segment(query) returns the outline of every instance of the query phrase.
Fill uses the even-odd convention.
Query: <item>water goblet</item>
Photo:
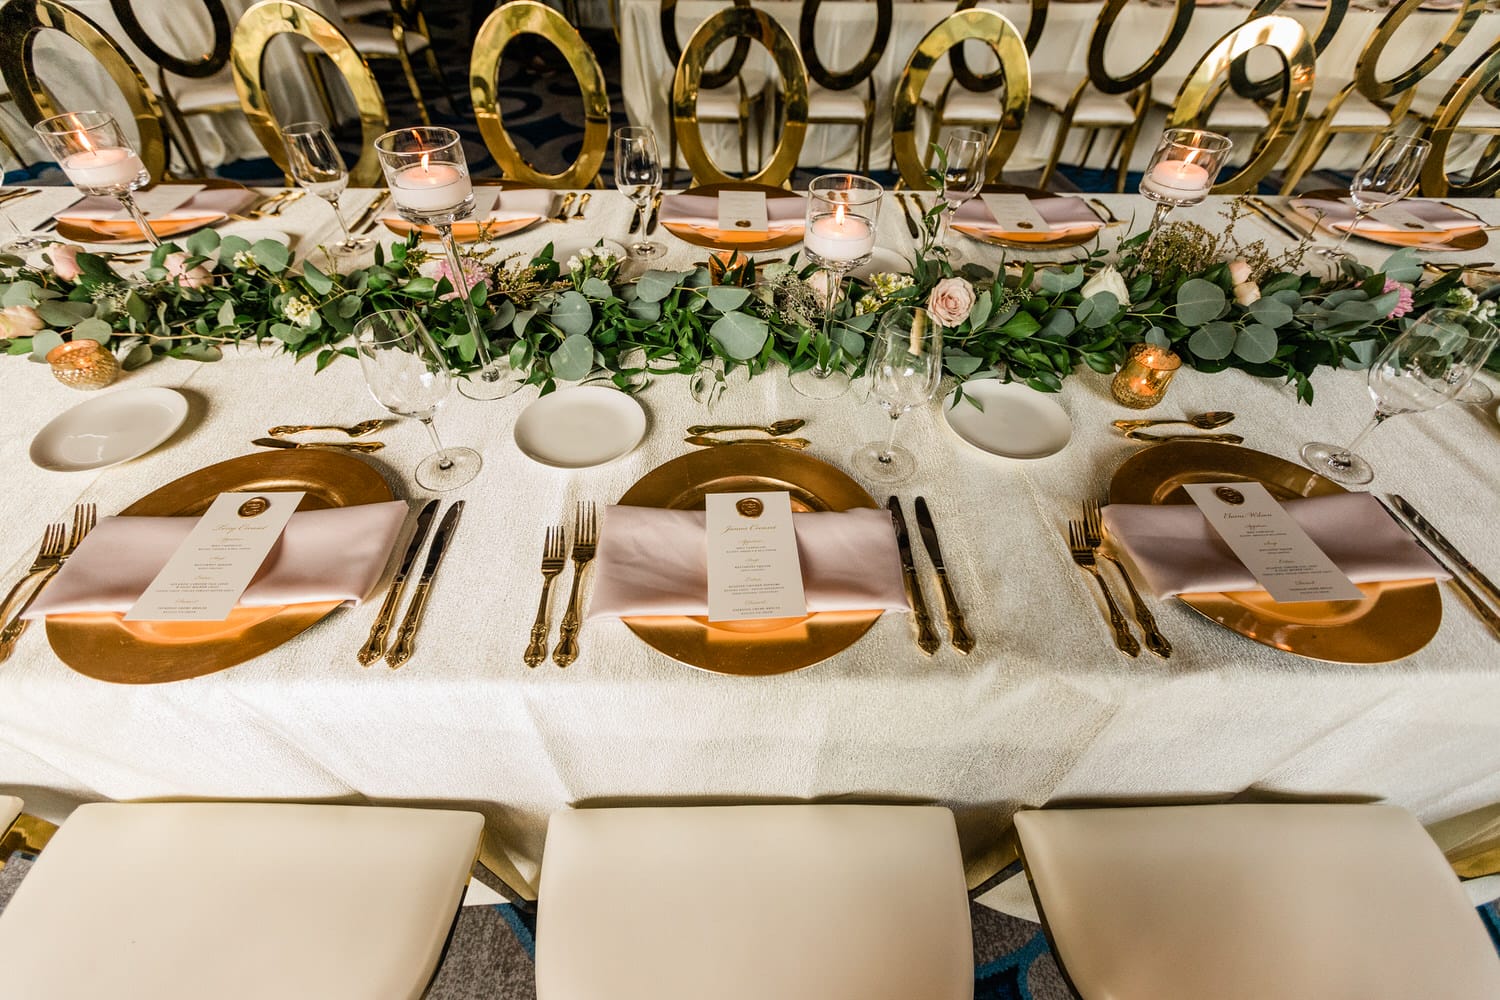
[[[1375,478],[1372,466],[1354,452],[1372,431],[1389,418],[1400,414],[1430,410],[1461,396],[1494,347],[1500,332],[1495,326],[1471,314],[1455,309],[1431,309],[1383,349],[1367,372],[1368,388],[1375,402],[1375,416],[1346,447],[1313,441],[1303,446],[1300,453],[1306,465],[1323,476],[1345,484],[1365,484]]]
[[[872,344],[867,366],[870,393],[889,414],[891,421],[886,441],[866,444],[854,453],[852,460],[857,471],[869,478],[886,484],[897,483],[910,478],[916,468],[916,458],[910,451],[894,443],[897,420],[907,411],[931,403],[940,383],[943,366],[941,329],[921,307],[901,306],[890,310],[883,315]]]
[[[945,204],[938,240],[939,245],[946,245],[952,222],[958,210],[978,193],[984,181],[988,140],[986,133],[975,129],[958,129],[951,132],[943,150],[943,186],[942,197]]]
[[[1220,134],[1200,129],[1174,128],[1165,131],[1142,177],[1139,192],[1156,205],[1146,241],[1140,252],[1142,256],[1149,250],[1167,216],[1173,208],[1199,204],[1208,196],[1233,144],[1231,140]]]
[[[877,182],[859,175],[843,173],[820,176],[809,184],[803,245],[807,258],[827,273],[824,325],[815,345],[815,366],[793,373],[788,380],[793,389],[811,399],[833,399],[847,391],[851,380],[842,367],[843,350],[832,334],[834,313],[845,274],[869,260],[874,251],[877,218],[884,190]]]
[[[416,314],[406,310],[384,310],[361,319],[354,328],[356,350],[371,395],[392,414],[417,418],[427,429],[437,451],[418,464],[414,477],[422,488],[437,492],[458,488],[472,480],[482,466],[481,456],[472,449],[444,447],[434,425],[434,414],[451,390],[453,379],[445,358]]]
[[[1350,195],[1355,211],[1355,218],[1345,227],[1343,236],[1334,247],[1315,247],[1316,254],[1332,261],[1352,260],[1353,256],[1345,248],[1355,230],[1368,214],[1406,198],[1419,182],[1421,171],[1431,147],[1429,141],[1412,136],[1389,135],[1384,137],[1354,175],[1350,185]]]
[[[460,393],[475,400],[504,398],[522,385],[507,356],[494,357],[470,295],[467,272],[452,230],[453,223],[473,216],[474,196],[460,137],[456,131],[444,127],[422,126],[389,131],[377,139],[375,145],[396,209],[410,224],[433,227],[438,233],[446,256],[450,277],[473,337],[479,370],[459,384]]]
[[[149,183],[148,171],[113,117],[105,112],[90,110],[62,114],[44,119],[34,126],[34,130],[70,181],[79,190],[93,196],[110,196],[118,199],[139,227],[144,239],[159,247],[160,241],[133,197],[133,192]]]
[[[662,187],[662,169],[653,130],[648,127],[622,127],[615,131],[615,186],[635,204],[639,221],[638,231],[641,237],[634,241],[627,241],[628,251],[632,258],[644,260],[659,257],[665,253],[665,247],[648,239],[646,229],[649,206]]]
[[[332,208],[344,236],[343,240],[335,245],[336,249],[348,255],[370,248],[373,241],[367,237],[356,237],[350,231],[339,210],[339,199],[348,182],[348,173],[342,157],[328,129],[320,122],[300,122],[288,126],[281,131],[292,175],[300,185],[327,201]]]

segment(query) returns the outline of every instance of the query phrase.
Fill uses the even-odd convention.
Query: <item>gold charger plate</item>
[[[1430,641],[1441,623],[1442,607],[1437,583],[1431,579],[1358,584],[1365,597],[1361,600],[1278,604],[1264,591],[1186,594],[1178,595],[1183,602],[1207,618],[1254,641],[1313,659],[1346,664],[1374,664],[1399,659],[1418,651]],[[1175,442],[1146,448],[1123,463],[1110,482],[1109,503],[1154,504],[1191,504],[1183,484],[1219,482],[1259,482],[1279,500],[1344,493],[1343,487],[1307,469],[1274,456],[1233,445],[1205,442]]]
[[[1488,239],[1483,220],[1464,210],[1448,205],[1459,214],[1473,217],[1475,229],[1457,230],[1456,235],[1443,235],[1426,233],[1400,234],[1394,232],[1386,234],[1358,229],[1353,230],[1353,237],[1380,244],[1401,248],[1432,249],[1450,251],[1469,251],[1481,249],[1487,245]],[[1304,193],[1288,203],[1294,212],[1327,234],[1340,238],[1347,232],[1346,228],[1328,224],[1297,204],[1298,200],[1340,201],[1348,196],[1347,190],[1323,189]]]
[[[663,227],[685,242],[710,249],[754,252],[784,248],[802,242],[803,226],[783,231],[776,235],[747,234],[722,230],[716,226],[699,226],[662,222]],[[781,188],[742,182],[726,182],[696,187],[682,191],[681,195],[717,197],[722,190],[764,191],[768,200],[801,198],[797,193]]]
[[[133,219],[99,220],[67,219],[65,209],[59,214],[55,232],[65,239],[80,243],[102,244],[141,243],[145,237]],[[159,238],[165,239],[192,232],[227,220],[228,216],[222,213],[212,212],[174,221],[150,220],[152,229]],[[245,192],[246,200],[240,211],[254,201],[256,196],[242,184],[224,179],[210,178],[201,182],[204,188],[210,190],[238,189]]]
[[[794,671],[812,665],[845,649],[862,637],[880,616],[879,610],[844,612],[816,612],[800,618],[744,621],[711,622],[704,616],[659,616],[623,618],[625,625],[652,648],[680,662],[712,672],[740,676],[764,676]],[[702,511],[709,493],[788,491],[794,511],[832,511],[879,507],[873,498],[844,472],[803,453],[771,444],[750,443],[700,450],[667,462],[645,475],[618,500],[621,505]]]
[[[322,619],[342,602],[337,601],[277,607],[238,608],[223,622],[126,622],[119,613],[80,614],[48,617],[46,625],[49,642],[61,660],[76,671],[102,681],[135,684],[162,683],[198,677],[231,667],[277,647]],[[394,494],[375,468],[347,454],[312,450],[252,454],[203,468],[149,493],[119,513],[130,516],[200,516],[221,492],[305,490],[299,511],[391,501]]]
[[[977,241],[1013,249],[1040,250],[1065,249],[1092,241],[1106,225],[1105,220],[1099,219],[1096,226],[1083,225],[1066,230],[1054,239],[1047,234],[1040,234],[1036,237],[1016,238],[1022,234],[1009,233],[1003,236],[979,226],[954,224],[952,228]],[[1003,184],[984,185],[983,193],[1008,194],[1023,194],[1033,201],[1069,196],[1023,186]]]
[[[462,221],[453,223],[452,229],[456,242],[465,244],[489,241],[528,229],[542,221],[543,214],[504,221],[483,220]],[[415,225],[399,217],[382,217],[380,221],[390,232],[403,238],[415,231],[420,234],[424,242],[436,242],[441,238],[435,226]],[[509,183],[482,186],[488,190],[499,189],[502,193],[536,189],[533,185]]]

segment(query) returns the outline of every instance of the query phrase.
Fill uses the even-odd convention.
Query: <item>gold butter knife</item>
[[[398,668],[411,659],[414,649],[414,637],[421,623],[436,572],[444,556],[466,501],[458,500],[450,507],[439,524],[425,564],[411,601],[397,634],[396,641],[386,653],[386,662],[393,669]]]
[[[892,495],[888,500],[887,507],[892,516],[903,575],[903,581],[917,630],[916,644],[921,651],[930,656],[939,648],[941,641],[934,627],[917,577],[906,523],[898,498]]]
[[[415,531],[404,554],[397,572],[388,589],[366,642],[357,655],[358,662],[367,667],[384,656],[386,638],[394,623],[399,604],[407,579],[429,531],[432,520],[440,501],[431,499],[419,512]]]
[[[264,437],[253,439],[251,443],[256,446],[283,449],[333,449],[364,453],[376,452],[384,447],[383,442],[297,442],[275,438]]]
[[[729,446],[741,444],[768,444],[777,445],[795,450],[801,450],[807,448],[811,442],[807,438],[773,437],[762,439],[724,439],[699,434],[686,437],[684,442],[700,447],[723,446]]]

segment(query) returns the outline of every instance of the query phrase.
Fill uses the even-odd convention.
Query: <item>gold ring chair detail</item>
[[[513,0],[496,8],[486,19],[475,37],[470,72],[470,94],[479,128],[484,141],[506,177],[534,185],[553,188],[581,188],[595,184],[610,141],[610,106],[604,76],[594,53],[575,28],[558,11],[535,0]],[[496,90],[496,80],[505,49],[521,35],[536,35],[553,44],[565,57],[579,85],[584,107],[584,131],[582,147],[575,161],[564,170],[554,174],[540,172],[525,160],[504,126]]]
[[[1500,191],[1500,40],[1468,68],[1439,101],[1434,114],[1428,120],[1421,135],[1432,144],[1420,179],[1420,194],[1425,197],[1490,197]],[[1488,136],[1466,180],[1455,181],[1447,171],[1446,161],[1454,135]]]
[[[952,78],[945,83],[933,105],[933,140],[938,140],[944,127],[964,127],[988,132],[997,126],[1000,117],[999,104],[988,96],[1003,85],[1005,75],[1001,66],[985,73],[976,73],[968,63],[966,42],[955,46],[948,51],[948,59]],[[1035,50],[1045,26],[1049,0],[1031,0],[1030,11],[1024,43],[1028,56]],[[953,9],[961,11],[977,8],[979,0],[961,0]],[[935,151],[929,143],[926,158],[929,167]]]
[[[764,158],[762,121],[770,81],[756,66],[746,64],[751,42],[748,37],[738,36],[726,63],[711,69],[703,67],[699,90],[699,101],[696,113],[699,123],[733,124],[738,128],[741,173],[750,174],[748,144],[750,129],[754,127],[757,139],[757,156]],[[669,119],[668,137],[669,157],[666,166],[667,186],[673,185],[678,158],[678,133],[672,120],[675,82],[684,52],[677,33],[677,0],[661,0],[658,15],[663,48],[672,67],[665,81]],[[751,0],[733,0],[734,6],[746,10],[752,9]]]
[[[837,73],[824,66],[818,53],[816,39],[816,18],[823,0],[803,0],[799,23],[800,51],[810,80],[809,107],[809,124],[854,126],[858,131],[858,169],[868,172],[876,101],[873,73],[888,44],[894,18],[894,0],[873,0],[876,8],[876,28],[870,47],[851,69]],[[863,82],[866,92],[863,98],[851,92]]]
[[[418,52],[422,53],[450,108],[455,109],[452,94],[431,39],[431,32],[418,0],[371,0],[369,4],[357,3],[340,6],[343,22],[340,27],[357,51],[368,61],[393,60],[400,65],[409,91],[415,102],[422,125],[431,125],[428,108],[416,76],[412,56]],[[383,24],[367,23],[364,18],[377,14],[385,20]]]

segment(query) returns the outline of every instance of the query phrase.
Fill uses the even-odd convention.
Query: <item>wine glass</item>
[[[7,211],[5,215],[6,226],[12,233],[0,246],[0,253],[19,254],[38,249],[48,245],[50,240],[43,234],[32,231],[23,231]]]
[[[945,246],[952,222],[958,210],[978,193],[984,181],[988,138],[985,132],[966,128],[954,130],[950,135],[943,149],[944,172],[942,197],[946,206],[942,215],[938,243]]]
[[[662,170],[653,129],[647,127],[622,127],[615,131],[615,177],[617,189],[626,195],[636,206],[639,219],[639,240],[627,243],[630,257],[643,260],[659,257],[665,253],[665,246],[649,240],[646,230],[648,207],[662,187]]]
[[[1368,386],[1376,406],[1374,417],[1347,447],[1313,441],[1303,446],[1300,453],[1307,467],[1342,484],[1369,483],[1375,475],[1372,466],[1354,452],[1370,433],[1384,421],[1398,414],[1430,410],[1462,395],[1476,373],[1484,364],[1500,334],[1495,326],[1468,313],[1452,309],[1432,309],[1385,347],[1368,370]]]
[[[348,184],[348,173],[341,155],[328,129],[320,122],[300,122],[288,126],[281,131],[291,172],[301,186],[329,202],[345,237],[335,248],[349,254],[360,252],[372,246],[372,239],[352,235],[339,210],[338,199]]]
[[[873,341],[867,366],[870,393],[890,415],[891,423],[886,441],[864,445],[856,451],[852,460],[856,470],[868,477],[886,484],[904,481],[915,472],[916,459],[912,452],[894,444],[896,422],[903,413],[929,403],[936,393],[942,374],[942,332],[923,308],[901,305],[884,313]]]
[[[1344,249],[1354,231],[1368,214],[1403,199],[1415,188],[1431,147],[1429,141],[1412,136],[1389,135],[1384,137],[1354,175],[1350,187],[1350,194],[1355,210],[1355,217],[1345,228],[1343,236],[1334,247],[1316,247],[1315,252],[1325,258],[1335,261],[1352,259],[1353,255]]]
[[[132,191],[148,185],[150,174],[113,117],[105,112],[91,110],[61,114],[47,118],[36,124],[33,129],[74,186],[88,195],[116,197],[136,223],[145,239],[155,246],[160,246],[160,241],[133,197]]]
[[[482,467],[481,455],[469,448],[444,448],[433,423],[436,410],[451,390],[453,379],[445,359],[416,313],[400,309],[380,311],[358,321],[354,331],[357,352],[369,390],[376,401],[394,414],[416,418],[428,429],[437,452],[418,464],[414,477],[421,487],[436,492],[451,490],[470,482]]]
[[[1200,129],[1174,128],[1165,131],[1140,181],[1139,192],[1156,205],[1146,241],[1140,252],[1141,257],[1149,250],[1167,216],[1173,208],[1199,204],[1209,195],[1233,145],[1230,139],[1220,134]]]

